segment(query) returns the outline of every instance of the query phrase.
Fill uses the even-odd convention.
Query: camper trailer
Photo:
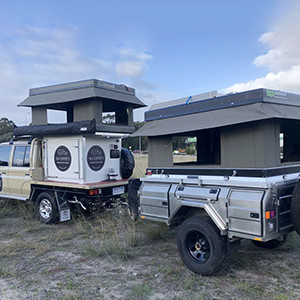
[[[187,97],[181,101],[167,102],[145,113],[146,124],[132,136],[148,136],[149,165],[144,178],[131,180],[129,184],[129,194],[132,210],[144,220],[152,220],[165,223],[172,227],[178,227],[177,238],[178,250],[183,261],[193,272],[204,275],[212,275],[220,269],[224,258],[230,247],[244,239],[252,240],[258,247],[275,248],[283,244],[291,231],[296,230],[300,235],[300,95],[291,94],[273,90],[259,89],[255,90],[221,96],[215,93]],[[195,137],[197,153],[191,161],[177,164],[173,160],[173,141],[179,137]]]

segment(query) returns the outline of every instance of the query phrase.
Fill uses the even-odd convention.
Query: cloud
[[[1,93],[0,104],[2,108],[0,117],[6,117],[13,120],[17,125],[24,125],[25,121],[29,122],[30,118],[29,113],[30,109],[20,108],[16,109],[17,104],[27,97],[29,88],[60,83],[85,79],[94,78],[121,83],[124,79],[128,81],[135,79],[139,79],[144,74],[147,67],[147,61],[153,58],[150,54],[132,49],[126,48],[117,49],[117,55],[103,59],[99,52],[107,49],[97,49],[99,54],[96,53],[94,57],[84,55],[77,44],[77,31],[75,27],[59,27],[43,28],[31,26],[26,26],[16,32],[9,33],[10,38],[8,39],[0,33],[0,87]],[[146,80],[143,84],[147,85]]]
[[[56,28],[43,28],[27,26],[18,31],[9,33],[9,39],[0,34],[0,87],[1,93],[0,104],[2,108],[0,117],[6,117],[21,125],[30,120],[29,109],[20,108],[16,109],[17,104],[27,97],[29,88],[77,80],[92,78],[99,78],[111,76],[110,68],[111,70],[110,62],[102,60],[101,57],[84,57],[80,52],[76,44],[76,29],[72,27]]]
[[[27,67],[31,73],[30,77],[38,82],[40,81],[50,83],[54,81],[59,82],[69,80],[76,80],[88,77],[102,77],[107,71],[109,63],[98,58],[83,57],[78,48],[75,42],[76,29],[71,27],[67,28],[45,28],[27,27],[22,30],[14,41],[14,53],[14,57],[18,59],[18,66],[26,71]]]
[[[152,56],[144,52],[136,52],[132,49],[121,49],[120,52],[120,62],[117,63],[116,67],[116,71],[118,75],[133,78],[137,78],[143,76],[145,71],[147,67],[147,61],[153,58]]]
[[[227,92],[238,92],[246,90],[264,87],[265,88],[278,89],[291,92],[300,93],[300,37],[299,33],[300,23],[300,5],[296,3],[296,6],[282,19],[277,24],[272,31],[264,33],[258,41],[269,49],[266,53],[255,58],[253,64],[257,67],[264,67],[269,71],[266,76],[251,80],[244,83],[237,83],[224,90]]]

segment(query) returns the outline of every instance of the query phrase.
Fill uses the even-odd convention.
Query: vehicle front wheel
[[[39,220],[43,223],[50,224],[57,223],[59,218],[59,214],[57,205],[54,194],[49,192],[41,192],[43,193],[39,194],[35,202],[38,216]]]
[[[220,234],[218,229],[212,221],[208,218],[201,217],[197,216],[198,217],[192,217],[183,222],[179,229],[177,237],[177,244],[180,256],[186,266],[193,272],[206,276],[212,275],[219,271],[223,262],[226,252],[226,243],[224,238]]]

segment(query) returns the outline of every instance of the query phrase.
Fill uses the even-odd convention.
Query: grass
[[[131,290],[130,295],[129,294],[130,299],[136,299],[138,300],[147,299],[151,296],[152,292],[152,291],[148,284],[137,284],[139,285],[134,285]]]
[[[135,178],[140,178],[145,176],[145,173],[148,166],[148,156],[146,155],[136,155],[134,156],[135,162],[135,166],[134,171],[132,177]]]
[[[152,225],[147,227],[146,232],[148,239],[153,241],[164,240],[166,239],[166,235],[169,230],[169,229],[165,223],[152,223]]]
[[[86,239],[82,246],[83,256],[87,256],[91,258],[106,256],[116,265],[116,260],[126,260],[131,258],[132,254],[132,249],[136,246],[138,234],[136,230],[136,223],[129,218],[122,217],[114,218],[110,213],[105,213],[99,216],[92,216],[89,218],[82,217],[73,219],[78,234],[79,234]]]
[[[15,215],[17,207],[19,207],[21,201],[13,200],[0,199],[0,218],[2,218],[11,216]]]
[[[294,233],[289,234],[286,244],[283,246],[284,248],[292,250],[299,249],[300,249],[300,243],[299,234],[298,236],[296,232],[292,232]]]
[[[137,178],[144,177],[145,175],[146,170],[148,166],[148,155],[139,155],[139,154],[134,156],[135,162],[135,166],[134,171],[132,176],[133,178]],[[173,159],[174,163],[186,162],[187,161],[195,161],[196,156],[194,155],[173,155]]]

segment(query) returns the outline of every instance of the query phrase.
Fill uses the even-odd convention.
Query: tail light
[[[99,189],[95,189],[93,190],[89,190],[89,196],[92,196],[99,195]]]
[[[267,219],[267,220],[275,217],[276,215],[276,214],[275,210],[269,210],[271,211],[266,211],[265,214],[265,219]]]

